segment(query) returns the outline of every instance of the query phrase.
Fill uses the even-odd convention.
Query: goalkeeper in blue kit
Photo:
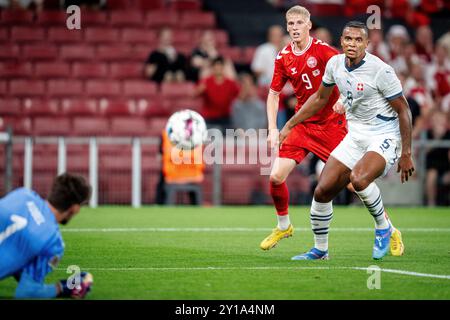
[[[58,224],[65,224],[80,211],[80,207],[88,202],[91,194],[91,188],[82,176],[66,173],[56,177],[53,183],[51,191],[47,199],[43,199],[35,192],[26,188],[18,188],[0,199],[0,280],[12,276],[19,282],[15,292],[15,298],[50,298],[61,297],[84,298],[91,288],[93,280],[91,274],[82,271],[78,276],[79,281],[75,281],[75,286],[71,281],[61,280],[54,284],[45,284],[45,278],[57,265],[64,253],[64,244]]]

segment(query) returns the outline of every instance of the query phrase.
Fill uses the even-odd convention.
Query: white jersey
[[[345,62],[345,54],[335,55],[328,61],[322,81],[324,86],[337,85],[340,92],[344,97],[344,103],[348,125],[349,134],[353,136],[371,136],[381,134],[386,134],[400,136],[398,115],[390,106],[389,101],[402,95],[402,86],[392,67],[385,63],[377,57],[367,52],[359,64],[348,68]]]

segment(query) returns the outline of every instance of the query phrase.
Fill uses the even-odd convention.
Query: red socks
[[[286,182],[281,183],[283,184],[278,184],[270,183],[270,193],[273,199],[274,204],[277,211],[277,215],[287,215],[288,213],[289,194]]]

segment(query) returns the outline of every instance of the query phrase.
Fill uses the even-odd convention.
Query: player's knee
[[[326,203],[332,200],[333,197],[332,196],[330,192],[323,186],[319,184],[315,189],[314,194],[314,200],[321,203]]]
[[[352,171],[352,172],[350,175],[350,179],[354,189],[356,190],[354,191],[361,191],[367,188],[371,181],[370,182],[364,174],[356,173]]]
[[[277,185],[281,184],[285,181],[285,177],[277,173],[272,173],[274,174],[271,174],[269,179],[271,184],[273,184]]]

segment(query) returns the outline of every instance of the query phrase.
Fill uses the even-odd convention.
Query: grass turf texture
[[[230,207],[208,208],[186,207],[160,207],[152,206],[139,209],[124,207],[102,207],[95,209],[86,208],[66,226],[62,228],[67,250],[57,270],[53,271],[48,278],[48,283],[67,277],[66,268],[70,265],[75,265],[94,274],[94,287],[88,299],[450,299],[450,279],[439,279],[381,272],[381,289],[368,290],[366,281],[370,275],[364,270],[342,269],[342,267],[368,267],[375,264],[383,269],[392,269],[431,274],[450,275],[450,209],[404,208],[393,208],[388,211],[394,223],[402,232],[406,250],[403,257],[386,256],[382,261],[372,261],[371,254],[374,235],[372,230],[345,231],[341,229],[330,232],[330,261],[290,261],[291,257],[312,247],[313,241],[312,231],[303,229],[310,227],[307,207],[290,207],[291,222],[297,229],[292,238],[282,240],[276,248],[266,252],[259,249],[259,243],[277,222],[272,207]],[[335,207],[332,228],[373,228],[373,220],[363,207]],[[249,228],[245,231],[183,230],[168,231],[142,230],[125,230],[130,228]],[[15,281],[10,278],[0,282],[0,297],[9,298],[13,296]],[[98,228],[125,228],[118,232],[100,232]],[[439,228],[433,231],[414,230],[413,228]],[[84,227],[96,230],[80,232]],[[77,228],[78,232],[67,230]]]

